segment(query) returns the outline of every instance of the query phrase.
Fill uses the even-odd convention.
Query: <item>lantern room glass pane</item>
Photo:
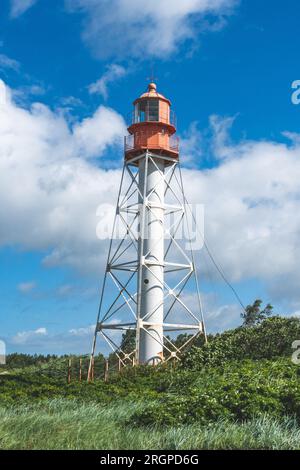
[[[137,117],[137,122],[144,122],[148,119],[146,119],[147,103],[146,101],[142,101],[137,104],[137,114],[136,119]]]
[[[136,105],[135,110],[135,122],[155,121],[159,121],[159,100],[155,99],[151,99],[149,100],[145,100],[141,101]]]
[[[159,100],[155,99],[150,99],[149,102],[148,107],[149,105],[149,121],[159,121]]]

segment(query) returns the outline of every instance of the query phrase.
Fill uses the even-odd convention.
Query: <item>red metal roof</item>
[[[148,87],[148,91],[144,93],[137,99],[136,99],[134,103],[136,103],[138,100],[148,98],[157,98],[165,101],[171,104],[169,99],[168,99],[161,94],[157,92],[157,88],[156,84],[152,82],[153,83],[150,83]]]

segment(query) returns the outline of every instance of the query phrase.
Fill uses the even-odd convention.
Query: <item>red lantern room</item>
[[[171,102],[162,95],[158,93],[155,83],[150,83],[148,87],[148,91],[133,102],[134,109],[130,116],[130,124],[128,128],[129,135],[125,137],[125,158],[128,160],[145,152],[148,151],[174,159],[179,157],[179,139],[173,135],[176,133],[176,120],[175,115],[171,110]]]

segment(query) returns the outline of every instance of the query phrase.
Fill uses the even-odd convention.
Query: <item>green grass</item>
[[[136,404],[120,402],[116,405],[102,405],[98,403],[79,403],[75,400],[55,399],[44,402],[37,402],[30,405],[24,405],[0,408],[0,449],[95,449],[102,450],[109,449],[114,450],[139,449],[143,450],[152,449],[178,450],[197,449],[300,449],[300,429],[295,420],[289,418],[285,418],[279,421],[265,416],[242,423],[229,422],[222,420],[203,426],[197,424],[177,427],[134,427],[127,424],[132,414],[144,406],[143,402]]]

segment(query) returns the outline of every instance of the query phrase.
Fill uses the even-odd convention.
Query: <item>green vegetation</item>
[[[15,368],[19,368],[36,365],[43,364],[45,364],[58,358],[56,355],[49,355],[45,356],[41,355],[37,355],[37,354],[32,356],[27,354],[18,354],[14,353],[7,356],[6,361],[6,368],[8,369]]]
[[[179,371],[175,374],[157,403],[151,404],[143,410],[136,413],[133,417],[133,422],[137,425],[169,425],[199,423],[203,425],[223,419],[240,422],[256,417],[266,415],[278,419],[288,415],[295,417],[300,421],[300,369],[296,367],[287,359],[272,361],[265,360],[257,362],[252,360],[240,362],[230,362],[221,367],[213,367],[205,368],[200,371]]]
[[[45,403],[38,403],[33,406],[29,405],[23,405],[11,408],[0,409],[0,449],[111,449],[121,450],[134,449],[151,450],[162,449],[174,450],[182,449],[300,449],[300,430],[295,420],[286,418],[280,421],[274,420],[265,416],[257,419],[252,419],[245,423],[239,424],[222,420],[203,426],[196,424],[192,425],[160,428],[154,427],[141,429],[128,426],[127,422],[133,413],[142,408],[143,404],[134,405],[126,403],[112,406],[105,406],[93,403],[80,404],[75,400],[54,399]]]
[[[183,449],[196,448],[200,449],[239,448],[300,449],[300,367],[291,362],[292,343],[300,337],[300,319],[288,319],[279,317],[261,318],[260,303],[255,321],[244,323],[243,327],[210,337],[208,345],[200,342],[186,353],[181,364],[165,365],[157,368],[145,367],[123,369],[121,373],[111,372],[107,384],[102,379],[103,356],[96,357],[95,383],[78,382],[78,370],[74,371],[72,384],[67,384],[67,358],[39,358],[34,361],[29,358],[11,358],[7,375],[0,375],[0,448],[119,449]],[[19,367],[23,360],[28,361],[26,367]],[[123,337],[124,341],[132,341],[132,337]],[[74,362],[79,363],[78,358],[73,357]]]
[[[209,338],[208,344],[201,347],[192,347],[189,353],[184,357],[184,367],[191,369],[201,369],[205,366],[216,366],[224,364],[232,360],[239,360],[250,359],[254,360],[269,359],[275,359],[281,357],[291,357],[292,351],[292,344],[296,339],[300,338],[300,320],[297,318],[291,318],[273,317],[265,320],[261,325],[246,327],[242,327],[219,334]]]

